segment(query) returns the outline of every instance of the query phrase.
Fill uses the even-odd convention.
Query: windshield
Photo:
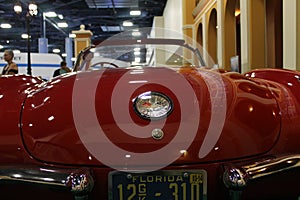
[[[197,49],[194,49],[187,45],[184,40],[174,39],[136,39],[134,40],[108,40],[101,43],[98,46],[92,47],[82,53],[79,60],[77,63],[76,71],[95,70],[103,68],[121,68],[144,67],[171,67],[175,68],[185,66],[199,67],[205,65]]]

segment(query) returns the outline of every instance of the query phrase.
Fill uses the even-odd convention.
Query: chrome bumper
[[[19,166],[2,166],[0,169],[0,183],[6,182],[19,183],[24,183],[35,184],[44,186],[51,187],[66,189],[72,192],[75,200],[81,200],[88,199],[88,195],[93,188],[94,184],[94,180],[90,170],[86,168],[74,169],[65,169],[46,167],[39,167],[33,166],[29,167]]]
[[[251,180],[255,180],[259,178],[270,176],[277,173],[293,169],[300,167],[300,154],[285,156],[254,162],[254,163],[242,166],[228,165],[225,166],[225,171],[223,174],[223,181],[226,187],[230,190],[231,194],[231,199],[239,199],[242,191],[247,185]]]

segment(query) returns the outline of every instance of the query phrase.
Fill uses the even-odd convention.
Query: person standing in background
[[[18,65],[13,61],[14,55],[13,51],[11,50],[5,50],[4,53],[4,60],[8,63],[3,67],[2,74],[3,75],[13,75],[18,73]]]
[[[70,70],[66,65],[67,65],[65,61],[62,61],[60,64],[60,68],[55,70],[53,76],[54,77],[55,77],[62,74],[66,73],[71,72],[71,68]]]

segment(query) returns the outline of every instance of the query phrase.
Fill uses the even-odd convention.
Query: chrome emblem
[[[164,134],[164,132],[160,129],[155,129],[153,130],[152,131],[152,137],[157,140],[159,140],[163,138]]]

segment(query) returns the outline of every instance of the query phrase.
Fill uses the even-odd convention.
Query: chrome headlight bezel
[[[166,118],[172,111],[173,109],[173,103],[171,99],[171,98],[166,95],[159,92],[149,91],[141,94],[134,98],[133,103],[134,110],[136,114],[140,117],[144,119],[151,120],[158,120]]]

